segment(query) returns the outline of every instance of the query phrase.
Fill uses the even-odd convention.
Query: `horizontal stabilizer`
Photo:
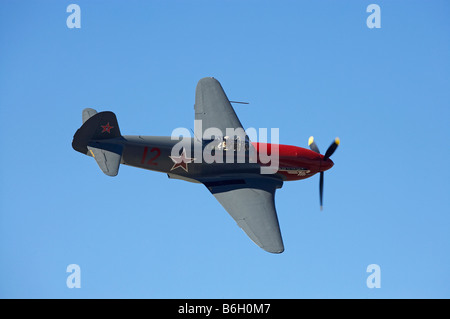
[[[84,124],[87,120],[93,116],[98,113],[95,109],[89,108],[85,108],[82,112],[82,123]]]
[[[87,146],[89,152],[95,159],[100,168],[106,175],[111,176],[117,176],[121,160],[121,155],[111,151],[103,149]]]

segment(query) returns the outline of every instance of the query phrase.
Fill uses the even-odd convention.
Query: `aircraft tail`
[[[73,139],[72,146],[75,150],[84,154],[94,157],[101,170],[108,176],[117,176],[123,148],[121,143],[117,143],[121,140],[121,135],[115,113],[107,111],[98,113],[93,109],[83,109],[82,118],[84,123],[76,132]]]

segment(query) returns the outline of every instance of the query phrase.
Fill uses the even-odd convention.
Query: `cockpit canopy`
[[[219,137],[213,141],[207,146],[210,147],[215,150],[234,151],[248,151],[249,149],[249,142],[246,138],[246,140],[242,140],[239,136],[234,136],[234,138],[232,138],[228,136],[224,136],[223,139]]]

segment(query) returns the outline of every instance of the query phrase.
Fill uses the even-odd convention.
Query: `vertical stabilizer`
[[[78,129],[73,138],[72,147],[77,151],[90,156],[94,157],[101,170],[108,176],[116,176],[120,165],[122,152],[123,148],[120,142],[121,136],[116,116],[113,112],[106,111],[98,113],[93,109],[88,108],[83,110],[82,115],[83,125]]]

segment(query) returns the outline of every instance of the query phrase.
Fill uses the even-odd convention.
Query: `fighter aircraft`
[[[309,149],[288,145],[252,142],[246,133],[220,83],[214,77],[206,77],[199,81],[196,88],[194,109],[195,109],[194,137],[185,138],[166,136],[130,136],[121,134],[115,114],[109,111],[99,112],[90,108],[84,109],[82,113],[83,124],[76,132],[73,139],[72,146],[75,150],[94,158],[102,171],[109,176],[117,176],[120,164],[166,173],[168,177],[203,184],[213,195],[249,237],[260,247],[269,253],[280,253],[284,251],[284,247],[275,206],[274,198],[276,189],[281,188],[284,182],[305,179],[320,173],[319,194],[321,208],[323,200],[324,171],[330,169],[334,164],[330,158],[340,143],[337,137],[322,156],[312,136],[308,139]],[[272,163],[262,160],[263,155],[278,159],[275,169],[264,171],[264,167],[269,169]]]

